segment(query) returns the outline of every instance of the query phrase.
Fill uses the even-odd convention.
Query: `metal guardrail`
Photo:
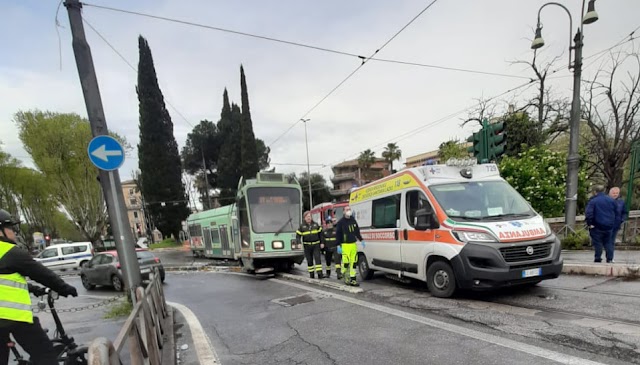
[[[117,365],[122,364],[120,354],[128,342],[131,365],[160,365],[162,360],[163,336],[167,329],[169,316],[158,269],[155,268],[149,284],[146,289],[140,288],[136,289],[137,302],[113,343],[104,337],[95,339],[89,346],[88,353],[88,365]]]
[[[555,218],[547,218],[544,220],[548,222],[546,223],[564,223],[566,218],[562,217],[557,217]],[[640,218],[640,210],[631,210],[633,211],[629,211],[628,218]],[[581,222],[585,220],[585,216],[583,215],[579,215],[581,216],[576,216],[576,222]]]

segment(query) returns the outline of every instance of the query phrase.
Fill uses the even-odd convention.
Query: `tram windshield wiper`
[[[287,225],[288,224],[292,221],[292,219],[291,217],[275,232],[275,236],[279,235],[282,231]]]

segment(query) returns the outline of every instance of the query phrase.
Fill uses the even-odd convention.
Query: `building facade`
[[[334,175],[331,180],[335,188],[330,191],[333,198],[337,201],[348,201],[351,189],[364,185],[370,182],[386,176],[390,175],[390,163],[381,158],[377,158],[373,165],[365,172],[359,165],[357,159],[353,160],[345,161],[332,167]]]
[[[127,214],[131,229],[133,234],[136,239],[148,236],[148,228],[146,222],[147,222],[143,205],[142,196],[134,180],[122,181],[122,186],[125,203],[127,210]]]
[[[410,168],[417,167],[430,164],[443,164],[447,162],[441,160],[438,154],[439,150],[437,149],[431,151],[412,156],[406,158],[405,163],[405,168]],[[466,148],[471,147],[473,144],[465,141],[459,144]],[[472,157],[471,153],[468,155]]]

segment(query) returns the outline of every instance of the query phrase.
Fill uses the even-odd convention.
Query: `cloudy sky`
[[[330,177],[330,165],[357,156],[360,151],[371,147],[378,156],[387,142],[398,142],[404,158],[435,149],[441,142],[454,138],[465,139],[477,126],[459,127],[467,113],[454,114],[474,105],[476,98],[488,98],[526,83],[531,71],[511,61],[531,58],[530,42],[542,0],[439,0],[375,56],[380,58],[505,74],[524,78],[478,74],[373,61],[369,61],[340,88],[307,115],[311,169]],[[186,119],[169,106],[178,145],[183,147],[188,132],[202,119],[218,120],[225,86],[234,102],[240,103],[239,66],[245,64],[255,133],[272,147],[271,158],[278,172],[303,172],[306,161],[303,123],[298,123],[287,133],[282,135],[343,79],[362,63],[358,58],[85,6],[83,16],[134,66],[138,60],[137,37],[142,34],[150,43],[163,95]],[[199,0],[189,1],[167,0],[89,0],[91,4],[102,5],[260,35],[369,57],[433,0],[336,0],[314,1],[286,0]],[[66,9],[61,7],[58,16],[60,27],[54,25],[58,0],[2,0],[0,7],[0,119],[2,148],[32,167],[32,163],[22,147],[12,117],[17,110],[37,109],[86,114],[72,49]],[[138,143],[138,103],[135,91],[136,74],[106,43],[87,27],[87,36],[91,46],[109,128],[122,135],[134,146]],[[609,0],[596,2],[600,20],[585,27],[585,57],[615,45],[640,25],[640,0]],[[558,7],[546,7],[542,14],[546,45],[541,56],[548,58],[561,54],[554,84],[559,95],[570,95],[572,82],[567,66],[569,31],[568,16]],[[125,180],[138,165],[135,151],[120,170]],[[580,1],[562,1],[574,15],[574,32],[579,23]],[[503,100],[527,98],[534,89],[522,89],[504,96]],[[585,69],[585,77],[594,72],[599,61]]]

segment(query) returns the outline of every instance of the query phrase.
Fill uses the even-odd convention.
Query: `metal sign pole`
[[[125,285],[134,304],[136,300],[135,291],[141,282],[141,275],[135,251],[135,243],[124,208],[124,199],[118,169],[124,160],[124,151],[121,145],[112,138],[108,136],[109,132],[107,126],[90,48],[86,40],[81,13],[82,4],[77,0],[66,0],[64,4],[68,11],[73,40],[72,43],[78,71],[92,133],[95,138],[91,142],[88,147],[89,159],[98,167],[100,183],[104,194],[121,266],[124,274]]]

